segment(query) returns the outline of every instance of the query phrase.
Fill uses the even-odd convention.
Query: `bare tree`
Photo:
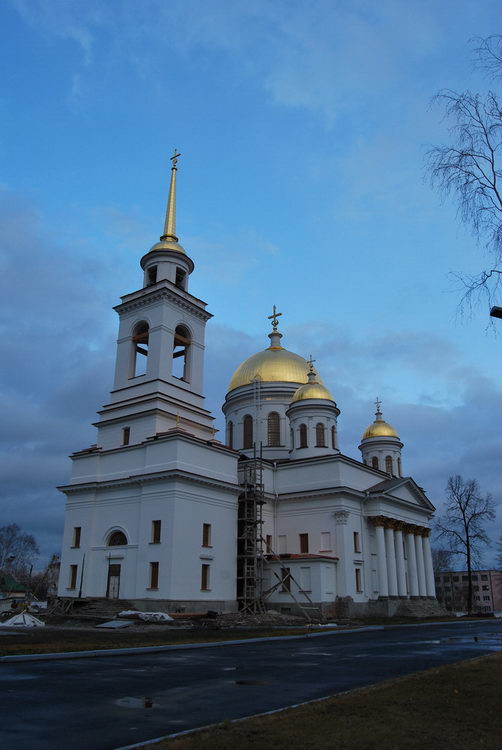
[[[443,108],[445,117],[450,123],[451,144],[432,147],[427,154],[427,168],[433,186],[445,197],[455,196],[458,204],[458,212],[462,221],[470,226],[478,240],[484,240],[489,252],[490,266],[473,276],[457,275],[465,290],[461,303],[471,304],[479,299],[479,295],[486,295],[488,303],[492,305],[502,288],[502,106],[496,93],[489,91],[483,95],[469,91],[459,93],[451,90],[445,90],[438,93],[433,100]],[[486,69],[494,79],[502,77],[502,36],[494,36],[478,41],[477,53],[478,65]]]
[[[17,575],[25,573],[38,555],[39,551],[35,538],[31,535],[23,532],[17,524],[11,524],[6,526],[0,527],[0,570],[10,570]]]
[[[448,548],[453,555],[459,555],[464,558],[468,576],[467,609],[470,614],[472,610],[473,595],[472,574],[473,565],[481,565],[483,547],[489,546],[490,542],[484,527],[486,522],[495,518],[495,507],[494,502],[490,494],[482,495],[477,480],[465,480],[459,475],[449,477],[446,489],[446,504],[444,514],[436,520],[436,532],[438,539],[442,539],[448,543]]]
[[[433,568],[436,573],[452,571],[452,561],[453,553],[449,549],[433,547],[431,550],[432,554]]]

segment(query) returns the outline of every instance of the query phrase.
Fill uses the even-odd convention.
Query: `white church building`
[[[283,347],[275,306],[268,347],[245,360],[232,375],[223,407],[226,421],[225,441],[216,440],[212,414],[204,407],[203,384],[205,326],[211,317],[204,302],[189,293],[189,278],[195,265],[178,241],[175,228],[177,157],[175,153],[163,236],[141,259],[142,287],[124,296],[115,308],[119,316],[115,379],[109,402],[98,412],[97,443],[73,454],[71,483],[59,488],[67,497],[58,595],[65,598],[119,598],[145,610],[192,611],[272,608],[284,612],[312,606],[329,615],[402,612],[437,607],[429,537],[430,521],[435,509],[415,481],[403,475],[402,444],[394,428],[383,419],[378,400],[375,420],[363,433],[360,445],[361,461],[345,456],[339,451],[337,419],[340,412],[334,399],[309,361]]]

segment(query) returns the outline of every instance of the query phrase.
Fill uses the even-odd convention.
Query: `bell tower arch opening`
[[[175,330],[173,345],[173,353],[172,376],[184,381],[189,382],[190,378],[190,357],[191,335],[187,327],[183,325],[178,325]]]
[[[134,326],[132,340],[132,371],[130,377],[137,377],[146,374],[148,360],[149,338],[149,325],[145,321],[141,321]]]

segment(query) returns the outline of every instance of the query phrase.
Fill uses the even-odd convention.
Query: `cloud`
[[[445,43],[451,40],[451,7],[439,8],[432,2],[411,5],[392,0],[370,5],[364,0],[347,3],[317,0],[306,3],[296,0],[256,0],[252,3],[242,0],[169,0],[123,1],[112,4],[98,0],[9,0],[22,18],[39,32],[75,43],[81,52],[83,69],[100,66],[100,75],[116,63],[131,65],[139,76],[153,86],[158,86],[162,76],[169,82],[169,69],[166,64],[166,44],[182,60],[198,56],[200,64],[206,64],[208,55],[223,56],[232,62],[232,74],[242,81],[255,79],[276,105],[308,111],[320,117],[329,125],[349,110],[365,111],[365,119],[373,123],[372,111],[382,97],[391,99],[394,89],[403,86],[410,69],[420,66],[424,76],[424,64],[442,53]],[[85,88],[81,78],[73,75],[72,84],[78,98]]]

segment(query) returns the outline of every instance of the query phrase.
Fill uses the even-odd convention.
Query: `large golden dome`
[[[279,346],[272,346],[253,355],[244,361],[236,370],[231,379],[228,389],[230,391],[241,386],[248,385],[256,378],[265,382],[288,382],[302,384],[306,383],[309,370],[309,363],[302,357]]]

